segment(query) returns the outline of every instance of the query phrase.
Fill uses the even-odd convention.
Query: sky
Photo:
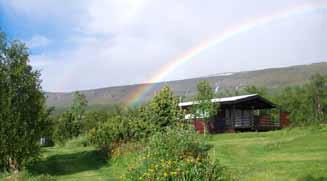
[[[237,34],[225,41],[207,48],[178,66],[174,67],[169,72],[159,79],[153,79],[165,66],[206,40],[212,39],[227,30],[245,23],[302,5],[309,6],[315,6],[326,2],[326,0],[221,0],[217,1],[207,0],[92,0],[0,0],[0,30],[5,32],[10,40],[20,39],[29,47],[30,55],[30,62],[34,68],[41,71],[42,86],[44,90],[49,91],[63,92],[154,81],[164,81],[197,77],[226,72],[234,72],[312,63],[317,62],[327,61],[327,9],[320,9],[281,18]]]

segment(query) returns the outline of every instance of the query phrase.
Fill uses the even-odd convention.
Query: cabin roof
[[[227,107],[227,106],[236,105],[239,107],[248,108],[262,109],[269,108],[274,108],[277,106],[276,105],[263,97],[257,94],[248,94],[250,95],[235,96],[231,97],[217,98],[211,100],[211,102],[220,104]],[[199,103],[196,101],[192,101],[188,102],[183,102],[179,103],[179,106],[182,107],[188,107]]]

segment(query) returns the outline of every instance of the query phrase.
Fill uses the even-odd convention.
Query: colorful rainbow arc
[[[168,63],[162,68],[145,84],[138,86],[137,90],[131,94],[127,96],[125,103],[129,106],[133,105],[139,102],[140,99],[156,87],[156,83],[162,81],[164,77],[165,77],[178,67],[208,49],[224,42],[242,33],[247,32],[259,26],[267,24],[292,16],[298,15],[300,14],[313,12],[319,10],[323,10],[327,9],[327,3],[321,3],[317,4],[310,4],[298,5],[276,13],[254,19],[238,25],[238,26],[227,29],[210,39],[203,41],[198,45],[190,49],[178,57],[174,59]]]

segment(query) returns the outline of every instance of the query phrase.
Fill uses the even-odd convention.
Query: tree
[[[326,121],[327,97],[327,77],[319,74],[315,74],[317,75],[312,76],[311,80],[306,84],[302,86],[290,87],[283,89],[278,97],[276,102],[281,106],[281,108],[289,112],[290,112],[290,118],[295,125],[304,124],[320,123]]]
[[[65,111],[60,117],[56,125],[56,127],[54,133],[54,137],[58,142],[63,143],[67,140],[78,136],[82,133],[84,128],[83,127],[84,122],[83,120],[87,105],[87,103],[86,96],[78,92],[75,92],[73,102],[70,107],[69,110]]]
[[[257,94],[261,96],[267,96],[268,92],[267,94],[267,89],[264,87],[257,87],[253,85],[249,86],[248,86],[244,88],[244,91],[250,94]]]
[[[296,86],[298,87],[288,87],[282,90],[280,94],[277,97],[276,101],[279,106],[281,106],[282,110],[290,113],[290,120],[292,120],[292,124],[295,125],[307,124],[313,118],[312,115],[312,107],[309,105],[312,105],[311,101],[308,98],[308,94],[307,90],[300,86]]]
[[[314,115],[316,120],[320,122],[322,122],[325,118],[324,107],[326,107],[327,105],[327,77],[325,77],[319,74],[316,74],[311,77],[311,80],[308,86],[309,92],[310,92],[313,103],[313,104],[315,115]]]
[[[73,115],[75,121],[81,121],[86,110],[86,109],[88,102],[85,95],[77,91],[77,92],[74,93],[74,99],[70,109]]]
[[[85,95],[77,91],[77,92],[74,93],[74,99],[70,109],[71,115],[72,113],[73,123],[72,122],[73,129],[73,136],[75,137],[82,133],[82,129],[83,119],[86,109],[88,102]]]
[[[200,118],[204,120],[204,133],[205,135],[208,130],[208,123],[213,116],[217,113],[219,106],[211,101],[214,97],[214,93],[210,85],[207,81],[200,81],[197,85],[197,90],[198,92],[196,96],[195,94],[194,100],[195,104],[193,106],[192,111],[195,119],[196,119]]]
[[[40,85],[41,83],[39,71],[33,70],[29,63],[29,58],[28,50],[25,45],[18,41],[8,42],[5,37],[4,34],[0,33],[0,116],[0,167],[6,170],[11,170],[16,171],[22,168],[25,164],[38,155],[39,151],[39,140],[44,133],[47,127],[46,120],[46,114],[45,97]]]
[[[182,119],[182,112],[178,105],[178,101],[177,97],[175,97],[172,91],[169,86],[165,85],[161,90],[161,91],[154,96],[149,105],[149,119],[155,123],[160,127],[163,127],[175,124]]]
[[[76,135],[77,135],[76,130],[75,131],[76,126],[74,126],[73,117],[71,112],[70,111],[66,111],[62,114],[61,114],[55,125],[54,138],[57,144],[58,142],[62,144],[66,142],[65,141],[72,138]]]
[[[104,123],[109,118],[109,114],[105,111],[101,110],[93,110],[95,111],[90,111],[86,112],[83,121],[83,132],[87,132],[92,129],[94,128],[98,125]]]

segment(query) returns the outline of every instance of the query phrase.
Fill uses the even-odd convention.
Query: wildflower
[[[164,177],[167,177],[168,175],[168,173],[166,171],[164,174]]]

